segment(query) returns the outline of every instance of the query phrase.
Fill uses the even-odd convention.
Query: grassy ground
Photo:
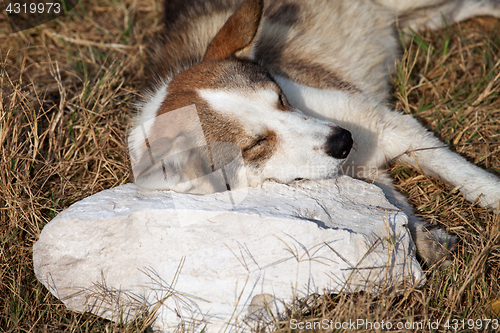
[[[131,108],[139,95],[145,69],[147,45],[160,28],[158,3],[151,0],[118,2],[105,0],[88,3],[83,0],[75,10],[54,22],[21,33],[11,34],[4,10],[0,15],[0,332],[135,332],[143,330],[141,324],[119,325],[88,314],[70,312],[38,282],[33,274],[32,247],[44,225],[70,204],[99,191],[129,182],[129,167],[125,136]],[[500,298],[500,217],[465,201],[457,190],[403,165],[392,164],[392,172],[401,191],[406,193],[423,219],[447,227],[459,236],[462,244],[452,266],[443,272],[429,268],[427,285],[422,289],[409,292],[403,296],[337,295],[321,297],[314,307],[302,306],[292,317],[304,322],[319,323],[324,319],[340,322],[361,319],[377,322],[437,321],[499,318],[489,304]],[[404,112],[413,114],[455,150],[473,162],[500,175],[500,20],[480,18],[437,31],[418,34],[407,47],[394,79],[394,104]],[[292,328],[289,322],[278,326],[284,331]]]

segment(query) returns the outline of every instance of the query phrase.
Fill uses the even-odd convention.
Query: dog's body
[[[402,208],[411,216],[411,208],[401,194],[393,189],[390,178],[380,170],[389,161],[397,157],[403,161],[460,189],[469,201],[477,201],[485,207],[497,208],[500,200],[500,179],[446,149],[423,149],[444,146],[413,118],[389,109],[385,104],[389,96],[389,76],[397,58],[399,41],[396,27],[418,29],[439,27],[445,18],[448,23],[483,14],[500,16],[500,1],[458,1],[422,0],[418,1],[364,0],[275,0],[263,2],[256,0],[204,0],[176,1],[165,2],[165,43],[158,60],[159,78],[156,87],[142,106],[129,140],[129,145],[136,183],[147,188],[170,189],[194,193],[208,193],[216,188],[208,182],[196,180],[216,169],[215,155],[210,149],[213,142],[229,142],[240,151],[225,154],[242,158],[245,172],[235,171],[239,176],[243,175],[251,187],[270,179],[286,183],[298,178],[321,179],[340,173],[377,182],[384,190],[389,199]],[[421,256],[428,262],[435,262],[440,256],[439,244],[429,241],[422,223],[412,216],[409,225]],[[195,104],[198,117],[188,116],[175,110]],[[440,243],[449,245],[446,233],[435,229],[431,234]],[[202,128],[202,136],[195,132]],[[193,151],[202,146],[208,148]]]

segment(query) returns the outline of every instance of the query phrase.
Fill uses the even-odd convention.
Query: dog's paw
[[[479,204],[481,207],[493,210],[497,214],[500,209],[500,179],[496,176],[484,170],[480,170],[480,172],[476,173],[476,177],[471,177],[470,181],[464,181],[460,190],[468,201]]]
[[[416,231],[414,239],[417,250],[417,254],[428,266],[437,265],[442,268],[448,267],[451,263],[451,253],[458,243],[458,237],[449,233],[445,230],[435,225],[420,223],[416,226]]]
[[[465,198],[471,202],[476,202],[482,207],[490,210],[497,214],[500,210],[500,183],[498,188],[494,188],[493,190],[488,192],[468,193],[464,193]]]

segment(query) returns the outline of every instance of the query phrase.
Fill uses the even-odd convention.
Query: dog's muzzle
[[[323,148],[327,155],[339,159],[345,159],[348,155],[352,147],[353,143],[352,137],[350,132],[340,127],[334,127],[327,138],[326,142]]]

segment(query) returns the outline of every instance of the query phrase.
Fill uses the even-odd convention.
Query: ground
[[[160,29],[160,3],[152,0],[119,2],[103,0],[90,3],[82,0],[74,10],[54,21],[20,33],[11,33],[4,10],[0,14],[0,331],[10,332],[141,332],[148,326],[144,318],[127,325],[107,321],[88,314],[79,314],[68,310],[37,281],[33,272],[32,247],[45,224],[69,205],[96,192],[129,182],[130,170],[126,145],[126,131],[134,104],[140,96],[147,69],[148,50]],[[493,326],[487,319],[499,319],[500,275],[500,217],[464,200],[459,191],[394,161],[391,167],[399,189],[406,194],[421,218],[446,228],[460,236],[460,245],[451,266],[443,271],[427,266],[428,282],[422,290],[409,290],[403,295],[332,295],[319,297],[313,305],[297,304],[290,317],[296,320],[277,323],[279,331],[316,329],[328,331],[350,329],[354,320],[360,332],[388,328],[387,324],[407,323],[406,330],[413,331],[419,324],[440,325],[436,332],[454,328],[477,329],[479,324]],[[396,65],[392,105],[416,117],[454,150],[492,173],[500,174],[500,19],[478,18],[437,31],[407,35],[403,60]]]

